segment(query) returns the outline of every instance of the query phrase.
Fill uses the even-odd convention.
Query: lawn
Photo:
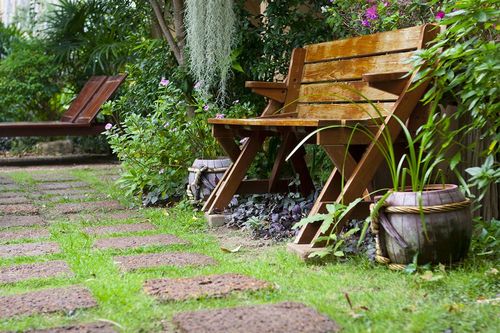
[[[78,284],[87,286],[98,301],[98,307],[69,314],[39,315],[2,321],[0,327],[4,331],[20,331],[30,328],[52,327],[70,323],[104,320],[115,323],[126,332],[161,332],[161,321],[168,320],[176,313],[191,310],[228,307],[285,301],[297,301],[313,307],[337,322],[345,332],[496,332],[500,324],[498,303],[480,301],[497,298],[499,292],[498,263],[472,255],[463,263],[452,268],[436,268],[433,276],[391,271],[362,257],[354,257],[344,261],[319,264],[306,264],[286,251],[286,243],[258,247],[259,240],[252,240],[243,232],[226,229],[208,230],[202,215],[183,203],[173,208],[149,208],[139,210],[144,218],[126,220],[130,222],[148,220],[156,226],[158,230],[134,233],[147,234],[169,233],[189,241],[189,245],[150,247],[133,250],[95,250],[90,248],[94,238],[82,232],[81,228],[90,225],[89,221],[70,222],[60,219],[50,225],[51,240],[58,242],[63,250],[61,254],[0,260],[0,267],[15,264],[36,262],[52,259],[64,259],[76,275],[72,278],[42,279],[0,286],[0,296],[46,288]],[[196,300],[183,302],[159,303],[141,291],[144,280],[163,277],[184,277],[221,273],[241,273],[273,283],[273,289],[250,293],[238,293],[226,298]],[[140,270],[132,273],[121,273],[113,262],[112,255],[161,251],[181,251],[202,253],[212,257],[219,263],[213,266],[151,269]],[[98,178],[99,170],[88,169],[66,169],[62,172],[91,183],[98,191],[120,200],[120,195],[116,188]],[[33,183],[31,175],[37,172],[15,171],[6,174],[24,184],[23,188],[29,196]],[[232,240],[232,246],[238,245],[238,238],[244,246],[233,254],[222,251],[217,237],[225,233]],[[100,225],[125,223],[121,221],[102,219]],[[54,203],[42,200],[45,209],[49,210]]]

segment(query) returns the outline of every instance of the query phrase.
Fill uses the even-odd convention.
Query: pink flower
[[[164,78],[163,76],[160,82],[160,85],[165,86],[169,86],[167,85],[171,82],[169,80]]]
[[[369,27],[370,26],[370,22],[366,19],[363,19],[361,22],[362,25],[366,27]]]
[[[163,174],[165,171],[163,168],[159,170],[159,174]]]
[[[234,104],[238,104],[240,102],[239,99],[237,99],[232,103]]]
[[[445,12],[443,11],[438,11],[435,17],[436,17],[437,20],[440,20],[444,18],[445,16]]]
[[[378,16],[377,9],[376,5],[374,5],[370,7],[366,10],[366,18],[370,20],[374,20],[378,19]]]
[[[197,90],[201,88],[201,82],[196,82],[194,86],[194,89]]]
[[[221,119],[225,118],[225,115],[220,113],[217,113],[215,117],[217,119]]]
[[[114,126],[110,123],[107,123],[105,126],[105,130],[109,130]]]
[[[209,105],[204,105],[203,108],[203,110],[208,111],[209,109]]]

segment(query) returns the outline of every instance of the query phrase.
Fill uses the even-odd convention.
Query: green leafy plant
[[[133,113],[127,115],[119,126],[108,125],[107,137],[113,151],[122,162],[124,172],[118,182],[127,195],[136,195],[142,198],[145,204],[155,204],[159,200],[173,199],[182,196],[185,190],[185,184],[187,177],[187,169],[192,163],[195,158],[214,158],[222,154],[218,144],[212,136],[207,119],[213,117],[224,117],[228,114],[236,116],[243,116],[249,112],[249,105],[243,105],[236,103],[224,113],[212,102],[206,101],[200,94],[194,93],[194,104],[188,104],[182,91],[172,82],[163,78],[160,82],[160,96],[155,103],[154,112],[144,115]],[[194,108],[194,117],[188,116],[185,110],[189,107]]]

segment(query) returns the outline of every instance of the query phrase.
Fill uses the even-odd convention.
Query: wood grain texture
[[[421,40],[420,36],[422,27],[420,26],[410,28],[380,33],[340,40],[316,44],[309,45],[304,48],[307,50],[305,59],[306,63],[356,56],[369,55],[415,49],[418,47]]]
[[[329,81],[360,80],[363,74],[373,72],[390,72],[396,69],[399,71],[408,71],[412,68],[411,64],[407,62],[414,52],[405,52],[401,53],[372,56],[341,60],[307,64],[304,65],[304,71],[302,81],[306,83]]]
[[[87,104],[93,97],[107,79],[107,76],[94,76],[89,79],[80,92],[72,102],[68,109],[63,115],[60,120],[62,122],[69,122],[71,123],[75,121],[80,113],[86,106]]]
[[[341,82],[327,83],[305,84],[300,86],[299,102],[337,102],[342,101],[349,102],[374,100],[381,101],[395,101],[399,95],[384,92],[369,86],[368,82],[357,81],[352,82]]]
[[[359,103],[337,104],[332,103],[322,104],[299,104],[297,108],[298,114],[298,118],[305,119],[326,119],[339,120],[362,120],[377,119],[388,115],[393,107],[395,103],[379,103],[376,102],[372,103]]]

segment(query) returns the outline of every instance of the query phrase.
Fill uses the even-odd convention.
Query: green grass
[[[101,251],[90,249],[94,238],[80,231],[90,223],[86,221],[68,223],[61,219],[50,226],[51,240],[58,242],[63,250],[62,254],[31,258],[0,259],[0,267],[18,263],[25,263],[57,258],[66,260],[76,275],[72,278],[42,279],[0,286],[0,296],[41,289],[80,284],[89,287],[100,306],[93,309],[78,311],[71,315],[57,314],[22,317],[0,322],[0,330],[23,330],[34,327],[39,328],[99,320],[107,320],[118,324],[126,332],[161,332],[160,320],[170,319],[176,312],[287,301],[298,301],[313,307],[339,323],[346,332],[441,332],[449,328],[456,332],[496,332],[499,326],[498,305],[477,303],[478,298],[495,298],[499,290],[498,276],[489,275],[488,271],[494,267],[498,268],[498,263],[472,257],[459,266],[446,270],[439,281],[426,282],[416,275],[394,272],[360,257],[353,258],[346,261],[316,265],[306,264],[285,250],[285,244],[259,248],[242,248],[238,253],[223,253],[214,235],[207,231],[201,214],[184,207],[167,209],[142,209],[144,218],[157,226],[157,231],[140,232],[135,234],[170,233],[189,241],[189,245],[164,246],[122,251],[112,250]],[[159,303],[142,292],[142,283],[148,279],[166,277],[184,277],[222,273],[242,273],[271,282],[275,288],[253,293],[239,293],[223,299],[206,299],[172,303]],[[207,254],[219,263],[213,266],[177,268],[173,267],[141,270],[131,273],[121,273],[113,262],[112,255],[161,251],[186,251]],[[96,177],[97,171],[90,169],[81,170],[71,169],[66,172],[91,183],[99,190],[104,191],[114,198],[120,199],[118,191],[113,187],[99,181]],[[34,186],[28,174],[19,172],[10,174],[17,180],[29,184],[27,192]],[[102,225],[119,224],[125,221],[99,220]],[[346,300],[346,293],[352,302],[353,311]]]

